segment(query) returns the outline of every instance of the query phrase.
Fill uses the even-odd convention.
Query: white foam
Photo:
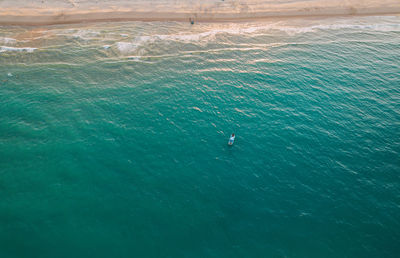
[[[135,51],[138,47],[138,45],[133,43],[127,42],[118,42],[116,43],[118,50],[122,53],[129,53]]]
[[[0,37],[0,43],[13,45],[14,44],[18,41],[17,40],[12,38],[2,37]]]
[[[5,52],[15,51],[20,52],[26,52],[31,53],[38,48],[23,47],[25,48],[10,47],[6,46],[0,46],[0,53]]]
[[[133,52],[137,50],[142,46],[146,44],[162,41],[162,42],[171,41],[175,41],[187,43],[192,42],[202,42],[200,41],[208,42],[214,40],[217,34],[226,33],[230,34],[234,34],[247,33],[247,30],[227,29],[220,30],[213,30],[199,33],[195,34],[187,34],[181,33],[183,34],[150,35],[140,36],[136,37],[133,41],[129,42],[117,42],[116,44],[117,48],[120,52],[125,54]],[[253,32],[255,28],[251,28],[248,32]]]
[[[313,22],[306,24],[292,24],[285,22],[277,22],[266,24],[230,24],[229,26],[221,27],[216,29],[214,28],[198,33],[192,33],[162,34],[138,36],[132,42],[118,42],[117,45],[118,50],[122,53],[129,53],[137,51],[143,45],[156,42],[161,42],[176,41],[186,43],[194,42],[199,43],[203,42],[206,43],[213,41],[220,35],[245,35],[249,37],[254,37],[267,35],[271,32],[280,31],[290,36],[293,35],[314,32],[318,30],[340,30],[345,29],[366,30],[389,31],[400,31],[400,25],[392,22],[374,22],[374,20],[363,20],[354,23],[347,21],[342,21],[338,24],[337,21],[328,21],[324,24],[316,24]]]
[[[139,36],[135,38],[133,42],[118,42],[117,45],[118,48],[121,52],[132,51],[136,50],[137,48],[145,43],[152,43],[158,41],[168,41],[191,42],[199,42],[203,41],[206,42],[215,40],[218,35],[222,34],[235,35],[239,35],[243,34],[247,35],[252,36],[264,35],[266,31],[275,30],[280,30],[291,34],[296,33],[302,33],[312,31],[313,27],[294,27],[282,26],[278,23],[268,24],[269,25],[244,27],[240,25],[232,25],[228,28],[214,29],[208,31],[196,33],[188,34],[183,33],[173,34],[164,34],[151,35]]]
[[[67,34],[67,36],[72,36],[72,38],[76,39],[80,39],[86,41],[90,40],[95,39],[100,35],[100,32],[99,31],[87,30],[83,29],[81,30],[71,29],[67,29],[69,30],[65,30],[64,33],[66,32]],[[72,35],[69,34],[72,32]],[[59,34],[62,35],[64,34]]]
[[[124,54],[133,52],[137,50],[138,48],[146,43],[150,42],[154,42],[157,39],[158,35],[154,35],[156,36],[142,36],[136,37],[134,41],[130,42],[117,42],[116,44],[119,51]]]
[[[400,29],[400,24],[330,24],[326,25],[316,25],[311,27],[311,29],[329,30],[329,29],[333,30],[348,29],[359,29],[364,30],[385,31],[399,31]]]

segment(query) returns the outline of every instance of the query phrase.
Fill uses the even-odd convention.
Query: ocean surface
[[[132,257],[399,257],[400,246],[400,16],[316,19],[297,19],[248,23],[204,23],[150,22],[99,23],[40,27],[0,27],[0,258]],[[237,136],[232,148],[226,144],[233,131]]]

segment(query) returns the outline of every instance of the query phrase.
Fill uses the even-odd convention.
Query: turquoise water
[[[351,18],[234,24],[132,23],[92,24],[42,27],[0,27],[0,257],[336,257],[396,257],[400,250],[400,157],[400,17],[359,17]],[[237,134],[235,144],[230,148],[226,142],[233,131]]]

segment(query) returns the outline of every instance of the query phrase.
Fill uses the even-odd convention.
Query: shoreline
[[[223,5],[219,2],[206,2],[205,4],[192,6],[182,5],[167,5],[164,3],[152,6],[138,3],[125,6],[126,2],[119,2],[115,1],[115,5],[98,6],[88,2],[72,8],[54,6],[50,8],[46,8],[46,6],[40,6],[30,8],[17,1],[14,6],[10,7],[11,0],[6,0],[0,7],[0,26],[10,26],[14,25],[23,26],[39,26],[46,25],[88,23],[95,22],[150,21],[168,21],[187,22],[191,19],[195,22],[235,22],[254,21],[272,19],[279,19],[313,17],[321,18],[339,16],[367,16],[390,15],[400,15],[400,4],[395,0],[386,0],[385,6],[375,2],[375,0],[367,0],[368,4],[363,6],[351,5],[341,5],[321,6],[321,3],[316,2],[311,5],[302,5],[298,4],[289,6],[282,4],[273,6],[264,4],[257,0],[248,0],[248,5],[252,4],[250,9],[247,5],[246,8],[234,6],[235,7]]]
[[[131,21],[154,22],[189,22],[192,18],[196,24],[196,22],[208,23],[237,22],[246,22],[267,20],[274,19],[305,18],[325,18],[334,17],[365,16],[375,16],[400,15],[400,11],[388,11],[384,12],[346,13],[311,14],[280,14],[274,15],[262,13],[255,13],[250,16],[233,14],[207,16],[199,16],[195,17],[189,13],[171,14],[173,13],[157,13],[157,15],[152,16],[147,13],[125,12],[101,13],[71,14],[67,14],[51,16],[22,16],[4,15],[0,17],[0,26],[37,26],[52,25],[73,24],[86,23],[109,22],[126,22]]]

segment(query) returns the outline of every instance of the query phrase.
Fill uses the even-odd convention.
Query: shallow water
[[[53,26],[40,28],[22,27],[0,27],[0,257],[370,257],[396,257],[399,252],[400,173],[400,17],[356,17],[356,18],[232,24],[140,23],[142,22]],[[235,145],[230,148],[226,142],[233,131],[236,135]]]

